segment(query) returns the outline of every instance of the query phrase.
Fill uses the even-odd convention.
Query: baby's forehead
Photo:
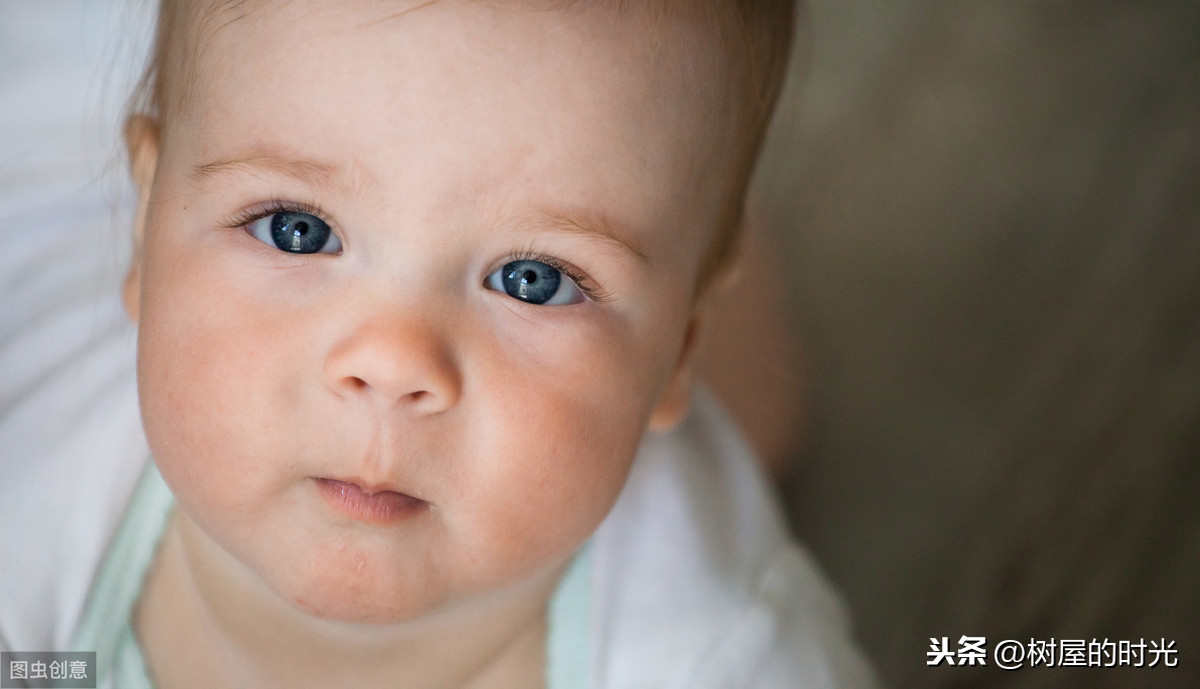
[[[560,206],[600,210],[657,243],[670,243],[686,255],[712,235],[732,176],[723,153],[732,147],[737,116],[728,106],[729,81],[719,62],[699,48],[705,39],[685,22],[651,12],[599,11],[588,3],[562,8],[516,3],[498,5],[450,0],[428,4],[312,0],[308,2],[216,5],[210,18],[198,23],[190,92],[177,117],[167,117],[166,129],[183,134],[166,138],[190,143],[190,168],[241,159],[276,160],[259,170],[338,168],[355,172],[340,177],[341,186],[418,193],[429,207],[459,209],[466,197],[538,202],[563,200]]]
[[[531,39],[534,33],[550,29],[570,36],[580,44],[606,42],[611,51],[596,53],[596,60],[608,60],[620,52],[638,58],[625,62],[624,69],[659,72],[662,84],[686,82],[691,90],[728,90],[735,73],[738,19],[732,3],[709,1],[651,0],[630,3],[619,0],[504,0],[493,2],[474,0],[163,0],[155,68],[162,87],[188,106],[195,82],[222,75],[199,70],[209,52],[222,48],[224,34],[238,36],[236,52],[251,51],[264,42],[284,43],[298,53],[323,50],[319,36],[296,35],[297,27],[319,23],[329,37],[335,34],[363,34],[384,31],[437,16],[453,16],[492,28],[498,40]],[[488,45],[475,45],[473,49],[488,49]],[[556,58],[548,51],[544,59]]]

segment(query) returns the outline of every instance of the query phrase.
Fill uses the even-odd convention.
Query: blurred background
[[[763,306],[752,312],[734,309],[714,319],[707,355],[711,376],[783,481],[794,526],[850,601],[862,642],[892,687],[1200,687],[1200,4],[1194,1],[922,0],[810,0],[795,48],[793,69],[756,183],[756,239],[745,281],[729,301]],[[926,667],[931,637],[948,637],[952,652],[963,635],[1002,639],[1174,640],[1179,666],[1123,670],[1037,667],[1007,673],[995,667]]]
[[[864,645],[890,687],[1200,688],[1200,3],[1045,0],[812,0],[806,5],[790,77],[755,186],[744,278],[709,322],[705,374],[732,407],[778,480],[796,529],[847,597]],[[108,268],[92,292],[113,295],[127,251],[129,191],[115,143],[120,109],[141,64],[149,25],[148,0],[2,0],[0,9],[0,216],[11,219],[69,198],[99,208],[91,242],[62,241],[63,252],[103,252]],[[1044,667],[1005,672],[994,667],[926,667],[930,637],[948,637],[951,651],[963,635],[1001,639],[1174,640],[1178,667],[1118,671]],[[42,236],[13,221],[25,239]]]

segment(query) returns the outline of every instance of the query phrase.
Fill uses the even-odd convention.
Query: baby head
[[[408,620],[550,579],[613,507],[645,430],[673,425],[686,409],[691,344],[705,289],[728,254],[740,219],[744,190],[783,67],[792,13],[785,1],[539,2],[311,0],[300,2],[164,2],[144,110],[128,120],[127,135],[139,198],[135,256],[123,296],[138,329],[139,391],[146,434],[159,469],[198,538],[295,607],[322,618],[377,623]]]

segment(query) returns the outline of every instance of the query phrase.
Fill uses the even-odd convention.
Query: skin
[[[692,288],[728,190],[730,137],[737,125],[719,63],[695,54],[703,36],[687,23],[598,10],[531,10],[452,2],[421,4],[338,1],[262,6],[202,37],[188,103],[162,123],[135,117],[126,127],[140,199],[136,256],[124,291],[127,310],[138,325],[138,387],[148,442],[178,505],[142,601],[138,623],[152,670],[165,687],[177,668],[220,657],[230,669],[212,683],[293,676],[307,684],[387,681],[395,687],[399,669],[414,686],[530,686],[539,681],[545,606],[569,558],[603,520],[620,492],[644,431],[672,427],[686,410],[691,341],[701,314]],[[524,251],[569,264],[596,297],[562,306],[528,305],[488,286],[486,277]],[[317,206],[343,245],[337,254],[290,255],[250,235],[240,223],[275,199]],[[322,476],[386,487],[424,500],[422,508],[386,525],[365,523],[333,509],[317,488]]]

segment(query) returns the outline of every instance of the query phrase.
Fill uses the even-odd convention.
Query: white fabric
[[[128,192],[108,181],[124,179],[115,147],[117,115],[142,51],[121,30],[148,23],[124,12],[125,2],[54,2],[0,2],[0,286],[4,287],[0,304],[0,644],[20,649],[62,648],[81,607],[90,577],[136,478],[135,469],[148,456],[137,412],[133,376],[134,337],[119,309],[116,287],[122,256],[128,248],[113,209],[127,206]]]
[[[693,397],[693,411],[680,429],[670,434],[646,438],[622,498],[596,535],[595,630],[599,668],[595,686],[627,689],[636,687],[681,689],[861,687],[874,686],[870,672],[852,642],[842,606],[807,555],[788,538],[778,506],[770,494],[753,455],[713,399],[702,392]]]
[[[123,54],[140,54],[137,41],[114,52],[114,35],[149,22],[111,9],[120,3],[0,3],[0,285],[4,298],[0,300],[0,649],[25,651],[64,649],[78,618],[97,567],[148,453],[137,413],[133,333],[118,305],[118,278],[127,240],[118,227],[129,206],[128,187],[106,184],[105,166],[114,160],[114,136],[100,137],[79,122],[84,111],[115,133],[120,89],[129,88],[131,70],[110,84],[97,75],[119,70]],[[593,688],[870,687],[871,675],[851,641],[840,605],[806,555],[790,542],[778,510],[745,444],[713,400],[700,393],[692,415],[678,431],[646,440],[622,498],[596,535],[594,555]]]

